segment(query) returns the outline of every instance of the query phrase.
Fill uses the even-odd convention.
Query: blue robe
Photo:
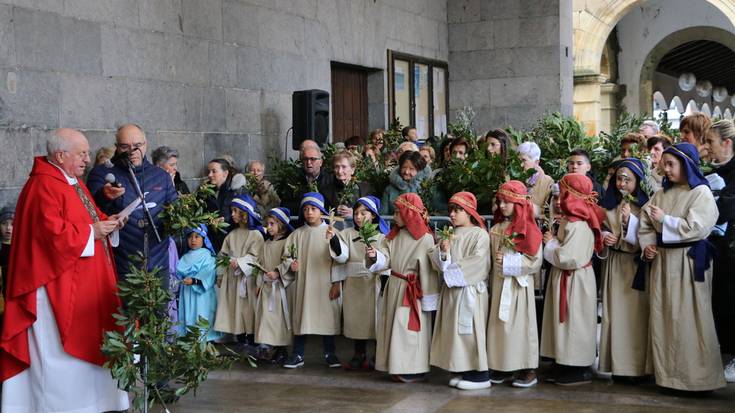
[[[186,335],[186,326],[195,325],[200,316],[208,320],[211,326],[207,334],[207,341],[216,340],[220,335],[211,328],[214,323],[217,304],[216,293],[214,287],[216,280],[216,259],[206,247],[189,251],[181,257],[176,267],[177,277],[181,280],[190,277],[201,281],[201,285],[196,284],[188,285],[180,284],[178,314],[179,321],[178,330],[180,336]]]

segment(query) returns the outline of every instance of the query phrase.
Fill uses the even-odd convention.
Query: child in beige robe
[[[488,336],[487,345],[490,380],[494,385],[509,381],[516,387],[532,387],[538,383],[535,370],[538,366],[539,349],[534,288],[534,276],[540,269],[542,262],[541,233],[534,219],[534,207],[527,194],[526,186],[521,181],[510,181],[502,184],[496,195],[496,205],[495,224],[490,231],[491,251],[493,262],[491,277],[492,292],[491,307],[487,323]]]
[[[293,280],[293,273],[287,272],[281,276],[277,270],[286,255],[285,249],[286,237],[294,230],[290,224],[290,211],[286,208],[272,208],[266,216],[266,229],[268,237],[263,246],[258,258],[258,263],[265,272],[259,270],[258,279],[258,286],[259,290],[256,308],[256,326],[255,341],[260,344],[257,358],[283,364],[287,355],[286,348],[292,341],[291,316],[289,308],[288,290]]]
[[[264,239],[261,218],[256,209],[255,201],[248,195],[239,195],[233,199],[231,206],[232,218],[237,227],[227,235],[219,253],[230,258],[230,265],[222,270],[223,274],[218,296],[218,304],[214,326],[214,330],[243,337],[238,337],[239,341],[244,341],[248,349],[254,344],[256,291],[256,278],[253,274],[253,267],[247,264],[257,261]]]
[[[649,315],[648,296],[646,289],[647,267],[640,257],[640,247],[638,241],[638,232],[640,207],[648,201],[648,196],[640,187],[646,176],[643,164],[636,158],[625,158],[617,164],[611,181],[608,186],[602,205],[606,210],[606,218],[604,222],[603,242],[607,252],[602,254],[605,258],[602,264],[602,323],[599,358],[599,371],[612,373],[615,380],[631,382],[631,377],[643,376],[651,373],[648,340],[648,319]]]
[[[663,189],[658,191],[644,207],[640,222],[639,239],[644,259],[650,260],[650,316],[649,321],[651,354],[656,385],[680,390],[697,391],[712,390],[726,386],[712,311],[712,263],[711,246],[706,239],[717,220],[719,213],[712,194],[699,168],[699,155],[696,147],[686,142],[665,149],[661,162],[666,175],[662,183]]]
[[[441,290],[432,340],[430,360],[430,364],[460,375],[450,380],[449,385],[462,390],[473,390],[487,388],[491,386],[487,369],[486,338],[486,324],[488,308],[488,290],[486,282],[490,265],[489,240],[484,221],[477,211],[477,202],[475,196],[468,192],[458,192],[451,197],[448,204],[453,231],[449,239],[443,239],[429,252],[432,264],[436,270],[440,272]]]
[[[587,176],[579,174],[566,174],[560,182],[560,206],[564,215],[556,239],[547,232],[544,236],[545,245],[543,256],[552,266],[546,292],[540,352],[542,356],[554,359],[556,364],[549,379],[560,385],[590,384],[592,377],[590,366],[594,363],[596,355],[597,307],[597,293],[595,275],[591,265],[592,254],[603,249],[601,227],[605,213],[597,204],[592,182]]]
[[[367,342],[376,340],[376,324],[377,302],[381,285],[380,278],[368,270],[365,265],[364,256],[366,245],[361,239],[358,231],[364,224],[369,223],[377,225],[377,235],[368,241],[372,244],[380,244],[389,228],[386,222],[380,217],[379,212],[381,207],[380,200],[373,196],[366,196],[358,199],[353,208],[354,227],[345,229],[338,234],[341,241],[347,246],[348,254],[347,262],[333,265],[333,280],[340,280],[343,284],[342,290],[343,300],[343,333],[346,337],[354,340],[354,354],[352,359],[343,366],[349,370],[366,370],[371,368],[371,363],[367,355]],[[330,249],[333,258],[337,257],[336,252]]]
[[[288,257],[278,268],[279,274],[294,273],[293,289],[292,326],[294,337],[292,353],[282,366],[286,368],[303,367],[306,335],[322,335],[324,351],[324,360],[330,368],[342,367],[337,357],[334,336],[341,333],[341,287],[339,281],[332,280],[332,269],[333,259],[330,255],[330,245],[340,252],[334,261],[345,262],[347,258],[347,246],[339,241],[339,237],[335,237],[335,230],[323,221],[328,214],[324,206],[324,198],[320,193],[310,192],[305,194],[301,202],[300,216],[304,224],[288,236],[284,250],[289,251],[295,247],[297,258]]]
[[[366,259],[368,268],[375,273],[390,269],[391,275],[388,279],[379,304],[379,316],[377,329],[376,370],[388,372],[396,382],[412,382],[423,380],[425,373],[429,371],[429,355],[431,339],[431,312],[436,310],[438,298],[438,278],[429,261],[428,251],[434,246],[432,232],[427,223],[428,215],[419,196],[413,192],[399,195],[395,201],[394,226],[380,245],[366,249]]]

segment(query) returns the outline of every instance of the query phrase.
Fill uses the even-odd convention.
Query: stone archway
[[[640,86],[639,99],[641,111],[648,110],[642,108],[652,108],[653,104],[653,75],[659,63],[666,53],[678,46],[693,40],[708,40],[717,42],[735,51],[735,34],[719,28],[702,26],[688,28],[675,32],[666,37],[655,46],[648,54],[642,66],[640,77]]]
[[[642,2],[642,0],[595,0],[593,1],[574,1],[573,17],[574,25],[574,69],[575,75],[596,75],[600,73],[600,65],[603,49],[608,37],[616,25],[633,7]],[[728,0],[705,0],[721,11],[735,25],[735,2]]]
[[[598,133],[603,123],[601,111],[603,105],[601,95],[605,86],[606,79],[602,75],[601,64],[606,43],[611,33],[620,20],[635,7],[645,3],[641,0],[575,0],[573,7],[574,37],[574,112],[576,117],[585,124],[588,134]],[[728,0],[703,0],[715,7],[735,26],[735,2]],[[644,93],[650,97],[652,93]]]

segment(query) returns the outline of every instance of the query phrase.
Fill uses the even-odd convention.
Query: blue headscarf
[[[203,244],[204,248],[208,249],[212,254],[212,255],[216,255],[214,248],[208,236],[208,230],[205,224],[200,224],[199,226],[194,228],[190,228],[185,231],[187,238],[192,233],[196,233],[203,238]],[[189,252],[188,240],[186,246],[186,251]]]
[[[286,230],[286,236],[293,232],[294,228],[290,224],[290,209],[283,207],[272,208],[270,211],[269,209],[268,215],[272,216],[278,220],[283,223]]]
[[[356,209],[358,205],[362,205],[372,213],[377,218],[377,222],[379,226],[379,231],[384,234],[388,233],[390,229],[389,225],[385,221],[380,215],[381,202],[377,197],[371,196],[367,196],[358,199],[355,204],[353,208]]]
[[[642,207],[649,200],[648,196],[641,188],[641,183],[646,180],[644,167],[643,163],[637,158],[624,158],[615,165],[615,173],[622,167],[625,167],[631,170],[636,176],[637,180],[635,192],[632,194],[636,199],[635,203],[638,207]],[[606,210],[612,210],[616,208],[622,200],[622,196],[616,186],[614,180],[616,176],[614,174],[609,183],[605,194],[601,204]]]
[[[300,204],[299,217],[301,222],[305,222],[303,214],[303,207],[307,205],[313,206],[317,208],[325,215],[329,214],[325,208],[325,203],[323,195],[317,192],[309,192],[305,193]]]
[[[700,185],[706,185],[709,187],[707,179],[705,178],[700,169],[700,163],[699,152],[695,145],[688,143],[679,143],[665,149],[663,153],[667,153],[675,156],[682,162],[683,170],[685,170],[689,187],[692,189]],[[664,191],[669,189],[674,185],[669,181],[668,177],[664,177],[662,184]]]
[[[249,195],[244,194],[234,197],[231,203],[231,206],[239,209],[247,214],[248,225],[247,225],[249,230],[256,230],[264,234],[265,232],[262,226],[261,215],[257,212],[255,200]]]

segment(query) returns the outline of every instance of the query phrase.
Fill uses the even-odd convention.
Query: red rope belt
[[[567,289],[568,279],[571,275],[571,272],[577,270],[562,270],[562,276],[560,282],[560,292],[559,313],[559,317],[560,323],[564,323],[568,318],[568,310]],[[589,263],[579,269],[587,268],[591,266],[593,262],[589,262]]]
[[[391,275],[406,281],[407,282],[404,293],[402,304],[405,307],[409,307],[409,314],[408,329],[412,331],[420,331],[421,327],[419,307],[418,301],[423,297],[420,281],[416,274],[410,274],[404,275],[395,271],[391,271]]]

